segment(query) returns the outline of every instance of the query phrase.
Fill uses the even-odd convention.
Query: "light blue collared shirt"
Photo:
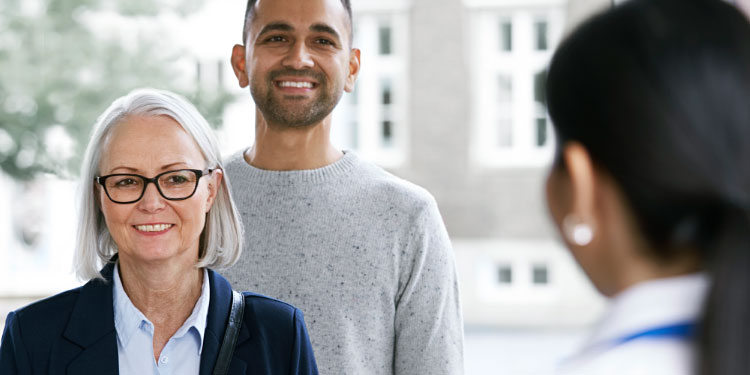
[[[123,289],[119,274],[117,263],[114,269],[113,283],[114,281],[113,295],[115,326],[117,334],[119,369],[121,375],[137,375],[152,374],[156,375],[175,374],[199,374],[200,358],[209,305],[210,293],[208,275],[207,271],[203,269],[203,280],[201,294],[191,314],[183,324],[169,340],[162,350],[158,361],[154,360],[153,343],[154,325],[133,304]]]

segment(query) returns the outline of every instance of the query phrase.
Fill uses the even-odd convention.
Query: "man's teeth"
[[[150,232],[156,232],[163,231],[173,226],[173,224],[160,224],[156,225],[137,225],[135,226],[137,230],[141,231]]]
[[[313,84],[310,82],[301,82],[285,81],[281,81],[279,84],[280,87],[284,87],[305,88],[312,88]]]

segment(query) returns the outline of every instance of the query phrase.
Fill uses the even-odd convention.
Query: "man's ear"
[[[344,88],[346,92],[352,92],[360,70],[360,62],[361,64],[360,55],[360,50],[356,48],[352,48],[350,53],[349,66],[349,71],[346,79]]]
[[[242,89],[249,85],[249,80],[246,69],[246,65],[245,46],[237,44],[232,48],[231,60],[231,64],[234,72],[238,80],[239,85]]]

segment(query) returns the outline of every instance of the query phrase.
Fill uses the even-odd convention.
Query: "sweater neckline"
[[[281,171],[260,169],[247,163],[244,157],[245,149],[236,154],[237,161],[241,166],[239,170],[239,174],[243,178],[247,178],[256,183],[278,185],[287,185],[319,183],[335,179],[339,177],[348,175],[358,160],[358,158],[355,153],[349,150],[342,150],[343,156],[338,160],[328,165],[316,169],[298,170]]]

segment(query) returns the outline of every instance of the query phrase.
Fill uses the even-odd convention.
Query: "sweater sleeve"
[[[407,230],[408,239],[400,266],[400,287],[396,303],[395,328],[394,375],[419,374],[463,374],[463,328],[455,262],[451,244],[435,201],[431,198],[415,212],[410,226]]]

